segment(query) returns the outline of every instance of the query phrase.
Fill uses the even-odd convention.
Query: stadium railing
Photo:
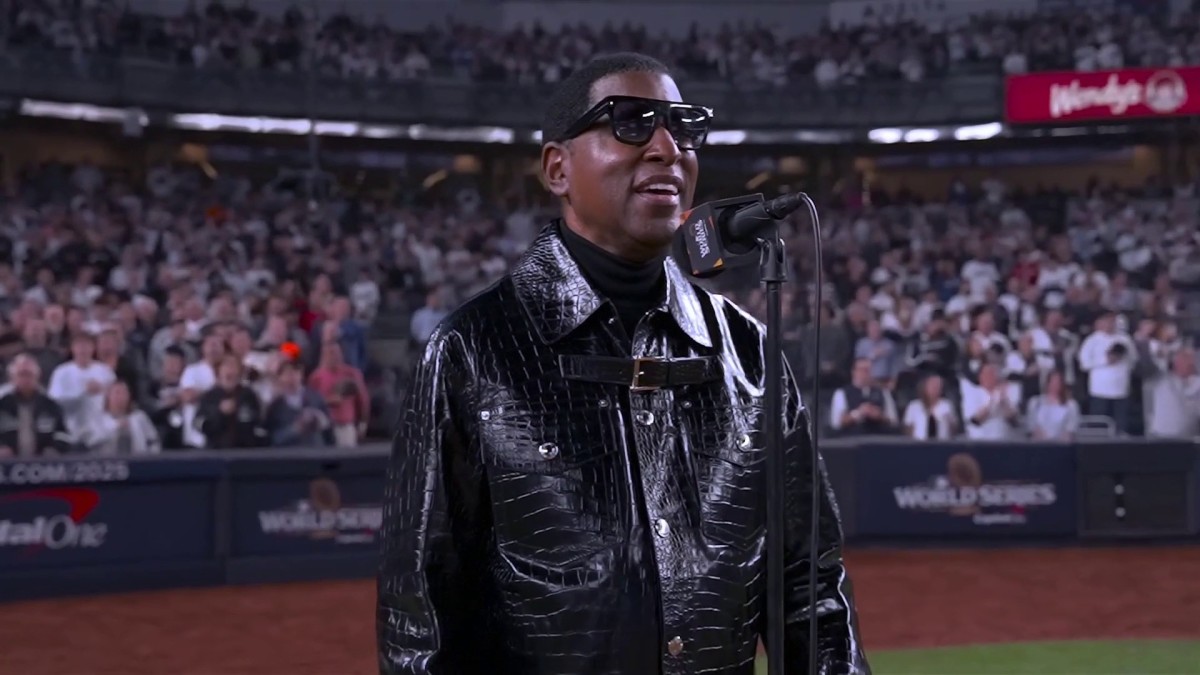
[[[500,82],[478,82],[444,73],[413,81],[360,80],[309,76],[305,74],[241,69],[198,69],[145,59],[70,54],[56,51],[0,50],[0,96],[25,99],[143,109],[147,114],[204,113],[398,124],[499,125],[536,130],[540,111],[528,101],[543,100],[548,87]],[[884,82],[823,90],[811,82],[793,82],[784,87],[749,81],[683,81],[689,98],[719,109],[722,129],[780,129],[879,127],[995,122],[1003,117],[1003,80],[994,74],[960,74],[918,83]]]
[[[30,460],[0,459],[0,601],[32,597],[118,591],[145,588],[370,576],[374,572],[388,449],[381,445],[346,451],[286,449],[172,453],[150,458],[85,456]],[[1118,439],[1056,443],[913,442],[892,437],[833,439],[822,446],[828,473],[838,499],[847,538],[853,542],[937,543],[954,546],[1039,541],[1197,538],[1200,444],[1189,440]]]

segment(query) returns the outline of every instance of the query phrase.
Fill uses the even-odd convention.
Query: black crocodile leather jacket
[[[377,612],[379,660],[381,673],[465,675],[752,675],[759,636],[765,631],[765,515],[762,418],[762,326],[732,304],[689,283],[670,259],[666,263],[666,293],[662,305],[648,314],[629,341],[612,306],[589,287],[552,226],[539,236],[508,276],[457,310],[435,332],[414,375],[394,443],[385,502]],[[802,675],[807,671],[807,546],[810,444],[807,419],[793,384],[786,388],[788,467],[787,674]],[[840,524],[831,492],[826,483],[820,521],[819,582],[819,654],[821,674],[869,673],[860,642],[850,584],[842,561]],[[627,385],[564,378],[559,356],[627,357],[631,354],[654,357],[713,357],[717,375],[703,382],[635,392]]]

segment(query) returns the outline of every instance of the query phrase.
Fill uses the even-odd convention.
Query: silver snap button
[[[649,426],[653,424],[655,418],[653,412],[643,410],[637,412],[635,416],[636,421],[644,426]]]
[[[598,406],[601,408],[608,408],[609,406],[609,401],[606,399],[602,399],[598,402]]]
[[[491,412],[487,410],[479,412],[479,416],[481,420],[486,421],[491,418]]]
[[[659,518],[655,523],[655,531],[658,536],[665,537],[670,534],[670,525],[665,519]]]
[[[684,646],[682,638],[678,636],[676,636],[669,641],[667,646],[668,652],[671,656],[677,656],[682,653]]]
[[[683,401],[681,405],[683,409],[689,409],[692,407],[692,403],[689,401]]]
[[[614,325],[616,321],[616,319],[612,317],[611,317],[607,319],[606,323],[609,325]]]
[[[745,450],[750,448],[752,444],[752,439],[749,433],[744,433],[739,436],[738,440],[738,444],[739,448]]]
[[[546,459],[553,459],[558,456],[559,450],[556,444],[552,443],[543,443],[538,449],[540,455]]]

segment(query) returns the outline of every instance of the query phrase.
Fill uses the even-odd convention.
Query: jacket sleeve
[[[463,353],[455,336],[438,333],[427,345],[412,378],[394,440],[387,474],[381,538],[382,552],[377,587],[377,644],[380,673],[391,675],[466,675],[476,671],[464,662],[472,657],[472,642],[481,639],[473,624],[480,613],[477,602],[483,555],[478,546],[485,540],[480,531],[479,472],[469,466],[459,411],[464,382]]]
[[[66,454],[72,452],[75,448],[73,436],[68,430],[65,421],[65,416],[63,410],[59,404],[52,399],[46,398],[51,410],[55,421],[52,442],[55,450],[61,454]]]
[[[786,466],[785,601],[786,673],[806,673],[808,660],[809,574],[811,479],[813,452],[809,412],[804,406],[792,372],[785,362],[784,409],[784,444],[786,451]],[[862,647],[851,583],[842,556],[843,538],[839,512],[822,460],[818,457],[820,503],[817,569],[818,672],[811,675],[868,675],[870,670]],[[767,634],[764,613],[763,636]]]

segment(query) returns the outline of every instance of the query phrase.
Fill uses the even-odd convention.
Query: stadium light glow
[[[886,128],[874,129],[868,132],[868,139],[873,142],[889,144],[901,142],[904,138],[904,133],[902,129]]]
[[[904,134],[904,141],[910,143],[918,143],[938,141],[941,137],[941,132],[936,129],[917,128],[908,130]]]
[[[33,117],[52,118],[81,121],[115,123],[124,123],[132,116],[143,126],[147,126],[149,122],[147,114],[139,108],[117,108],[80,103],[67,103],[26,99],[22,99],[19,106],[19,114]]]
[[[403,125],[333,120],[227,115],[211,113],[156,114],[152,119],[143,109],[107,107],[87,104],[22,99],[18,108],[21,115],[105,123],[150,125],[152,121],[174,128],[206,132],[225,131],[259,134],[308,135],[386,139],[404,139],[440,142],[541,145],[541,131],[495,126],[445,126],[430,124]],[[707,142],[712,145],[767,145],[796,144],[831,145],[867,142],[884,144],[923,143],[944,140],[970,141],[991,139],[1010,132],[1000,121],[982,124],[921,127],[877,128],[866,131],[849,128],[736,129],[717,129],[710,132]],[[1076,128],[1022,131],[1023,135],[1066,135],[1113,132],[1107,129],[1093,130]]]
[[[993,138],[1003,133],[1004,127],[1000,122],[993,122],[984,124],[964,126],[955,129],[954,134],[955,139],[962,141],[977,140],[985,140]]]

